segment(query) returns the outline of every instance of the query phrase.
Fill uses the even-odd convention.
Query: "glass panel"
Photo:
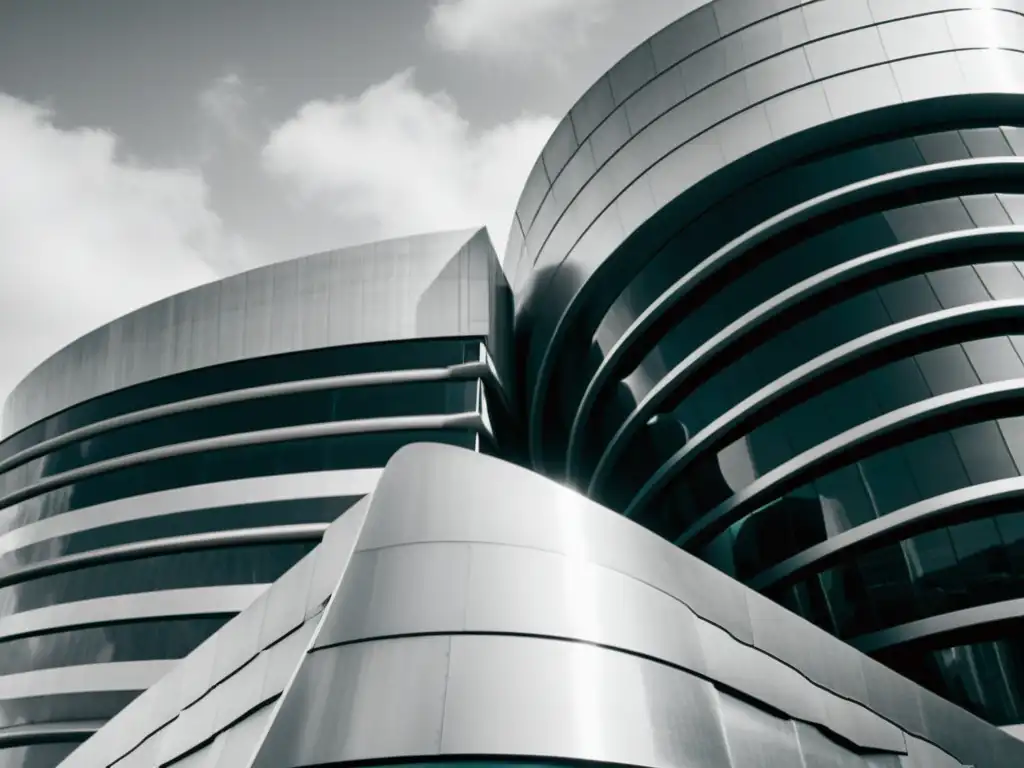
[[[28,723],[36,723],[99,720],[108,719],[125,707],[139,695],[140,691],[100,692],[4,700],[0,702],[0,728]]]
[[[473,449],[476,443],[475,434],[467,431],[422,430],[373,433],[307,439],[299,441],[250,445],[192,454],[142,464],[85,479],[80,482],[32,498],[0,513],[0,530],[11,529],[72,510],[117,499],[171,488],[250,477],[269,476],[324,470],[382,467],[399,448],[411,442],[430,441],[458,445]]]
[[[217,393],[282,382],[358,373],[440,367],[464,362],[468,347],[476,349],[479,342],[462,340],[432,340],[355,346],[297,353],[268,358],[253,359],[193,371],[126,388],[81,404],[31,426],[0,443],[0,460],[43,440],[89,424],[122,414],[164,404]]]
[[[935,650],[913,646],[902,646],[878,654],[879,660],[906,676],[982,718],[997,725],[1013,725],[1024,721],[1024,633],[1018,625],[1004,629],[998,635],[974,643]]]
[[[94,528],[66,536],[49,539],[0,555],[0,572],[60,556],[75,554],[117,545],[169,537],[281,525],[332,522],[360,497],[330,497],[324,498],[293,500],[192,510]]]
[[[50,668],[85,664],[183,658],[222,626],[230,618],[226,616],[154,621],[78,629],[0,642],[0,675],[5,675]]]
[[[82,568],[0,588],[0,610],[6,615],[68,602],[115,595],[144,593],[168,589],[178,589],[236,584],[270,584],[316,546],[316,542],[248,546],[153,556],[141,559]]]

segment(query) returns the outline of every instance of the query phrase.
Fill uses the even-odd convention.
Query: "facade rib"
[[[420,236],[330,252],[256,269],[143,308],[87,335],[44,363],[18,386],[4,409],[8,436],[0,444],[0,765],[54,765],[92,731],[66,725],[108,719],[246,606],[317,544],[330,523],[373,489],[389,456],[409,441],[428,439],[482,451],[513,450],[514,438],[503,377],[510,353],[511,292],[484,230]]]
[[[1024,516],[1001,486],[1024,477],[1024,262],[1024,1],[918,0],[715,0],[658,33],[619,62],[574,106],[541,154],[520,199],[505,261],[515,290],[519,378],[533,464],[756,588],[842,639],[903,635],[898,628],[911,622],[920,630],[906,648],[866,649],[899,670],[1000,726],[1024,724],[1024,655],[1019,650],[1022,622],[976,619],[957,635],[926,629],[1024,597]]]

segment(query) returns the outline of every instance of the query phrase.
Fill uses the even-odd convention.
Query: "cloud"
[[[117,138],[107,131],[88,128],[65,130],[55,127],[51,111],[0,93],[0,221],[0,400],[29,369],[72,339],[136,307],[218,277],[214,264],[246,262],[245,245],[227,233],[208,203],[206,184],[198,173],[183,169],[147,167],[118,155]]]
[[[247,102],[244,90],[245,86],[240,76],[236,73],[228,73],[216,79],[199,93],[199,104],[203,115],[230,135],[235,137],[243,135],[243,116],[247,106]]]
[[[429,36],[444,49],[462,53],[472,53],[494,57],[505,57],[536,53],[551,55],[582,43],[591,27],[607,18],[612,0],[438,0],[431,10],[428,31]]]
[[[425,94],[416,88],[411,69],[371,87],[357,97],[306,103],[296,115],[272,132],[262,154],[265,169],[292,183],[303,199],[327,205],[340,216],[372,224],[371,237],[389,237],[434,230],[486,225],[499,252],[503,250],[519,193],[537,156],[557,123],[552,117],[528,115],[484,130],[474,130],[459,113],[457,106],[445,93]]]

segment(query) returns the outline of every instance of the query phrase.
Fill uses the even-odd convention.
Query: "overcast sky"
[[[501,253],[521,184],[557,120],[601,73],[639,42],[702,0],[0,0],[0,400],[30,368],[79,335],[125,312],[185,288],[260,264],[358,242],[438,229],[486,225]]]

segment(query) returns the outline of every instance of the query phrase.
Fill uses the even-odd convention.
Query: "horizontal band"
[[[674,307],[706,302],[706,296],[699,302],[692,299],[708,281],[726,267],[774,237],[787,232],[795,225],[870,200],[925,186],[982,180],[996,182],[1009,177],[1024,180],[1024,157],[955,161],[901,171],[854,184],[795,207],[766,222],[708,257],[659,297],[634,323],[634,328],[623,337],[628,347]],[[798,291],[827,286],[828,279],[855,279],[861,270],[884,269],[889,262],[917,261],[927,256],[930,249],[949,254],[960,240],[972,245],[991,230],[996,241],[1018,241],[1024,229],[1012,226],[956,231],[900,244],[837,265],[790,288],[771,301],[740,318],[717,335],[721,336],[758,313],[766,315],[779,311],[788,303],[798,300]],[[675,367],[655,385],[619,428],[606,447],[590,479],[590,488],[594,490],[614,463],[632,433],[671,391],[675,378],[682,376],[700,353],[718,338],[713,337]]]
[[[40,744],[83,741],[88,738],[105,724],[103,720],[96,721],[79,721],[38,723],[12,726],[0,729],[0,749]]]
[[[290,542],[319,541],[330,524],[324,523],[311,523],[225,531],[186,535],[134,542],[51,559],[10,570],[0,575],[0,588],[40,577],[87,567],[160,555],[220,548]]]
[[[137,495],[76,509],[26,524],[0,535],[0,556],[33,544],[101,527],[201,510],[216,514],[219,509],[242,506],[301,500],[359,497],[371,492],[379,479],[382,468],[337,470],[254,477],[187,486]]]
[[[751,588],[762,591],[783,586],[814,572],[818,572],[854,554],[898,541],[925,531],[991,514],[990,508],[1024,500],[1024,477],[1014,477],[970,486],[919,501],[852,528],[804,550],[763,571],[747,582]]]
[[[122,691],[144,691],[179,664],[177,660],[150,660],[143,661],[99,663],[46,669],[0,676],[0,701],[7,700],[60,695]]]
[[[984,57],[1019,57],[1019,51],[998,47],[968,46],[954,50],[938,50],[838,73],[808,82],[781,87],[777,94],[753,104],[743,99],[732,115],[705,126],[701,120],[700,130],[675,147],[645,148],[636,181],[650,178],[665,187],[673,173],[680,178],[674,200],[664,193],[654,199],[650,214],[645,220],[635,200],[627,205],[628,221],[622,221],[616,199],[632,186],[615,180],[616,195],[577,239],[563,237],[567,245],[558,249],[560,257],[542,264],[546,279],[543,286],[532,286],[523,311],[530,315],[530,348],[527,355],[527,371],[531,457],[541,456],[544,404],[564,335],[583,312],[595,318],[605,305],[585,307],[597,296],[611,296],[648,264],[651,255],[622,247],[629,238],[652,238],[644,227],[664,219],[672,210],[679,223],[661,222],[678,234],[684,224],[706,209],[707,201],[690,198],[697,186],[704,188],[704,197],[721,197],[746,185],[740,174],[754,178],[779,170],[787,157],[790,163],[860,137],[875,140],[898,137],[914,131],[926,131],[936,120],[932,99],[940,95],[937,85],[918,86],[912,96],[900,98],[899,86],[927,61],[946,64],[943,71],[956,66],[959,82],[951,83],[948,96],[966,124],[988,118],[996,125],[1014,121],[1015,112],[1005,91],[1011,91],[993,75],[991,88],[973,71],[965,84],[959,62],[969,62],[976,71],[985,64]],[[821,103],[834,97],[840,100],[840,114],[824,117],[814,109],[804,118],[800,112],[783,118],[779,108],[785,102],[796,106],[802,93],[804,102]],[[766,142],[772,132],[760,131],[753,145],[736,140],[746,126],[765,122],[768,111],[787,125],[778,138]],[[887,87],[881,94],[850,100],[848,93],[864,89],[865,79],[883,82]],[[718,151],[718,138],[733,145],[728,157]],[[654,130],[648,141],[664,143],[666,132]],[[655,251],[672,239],[659,233]],[[949,129],[948,119],[935,129]],[[650,166],[646,158],[660,157]],[[683,201],[694,203],[682,211]]]
[[[946,613],[859,636],[848,640],[852,646],[865,653],[872,654],[901,645],[927,640],[941,645],[944,636],[959,635],[974,629],[1024,620],[1024,597]]]
[[[672,480],[701,457],[723,448],[734,439],[758,426],[782,410],[861,373],[875,361],[886,360],[904,350],[914,355],[936,345],[947,346],[964,331],[977,327],[990,328],[1000,323],[1024,322],[1024,299],[1010,300],[979,302],[921,316],[887,326],[838,346],[797,367],[760,389],[731,408],[694,435],[657,469],[629,503],[624,514],[633,517]],[[1024,227],[1019,233],[1024,243]],[[976,250],[968,256],[976,260]]]
[[[1024,167],[1024,157],[961,160],[916,167],[869,178],[825,193],[788,209],[770,218],[718,249],[677,280],[643,310],[606,354],[586,390],[574,417],[567,456],[569,472],[574,468],[578,435],[598,394],[631,348],[672,310],[681,306],[691,308],[686,300],[698,294],[705,283],[736,261],[796,227],[846,208],[922,186],[946,184],[955,179],[969,180],[981,177],[995,181],[1008,176],[1020,176]],[[692,306],[704,303],[705,298]]]
[[[45,478],[27,487],[0,497],[0,509],[48,491],[100,474],[153,461],[185,455],[234,447],[336,436],[386,432],[452,429],[466,429],[484,431],[484,425],[476,411],[457,414],[383,417],[301,425],[232,434],[158,447],[123,456],[104,460]]]
[[[353,374],[278,383],[224,392],[175,402],[140,410],[92,423],[30,446],[0,461],[0,473],[6,472],[33,459],[72,443],[94,437],[99,434],[132,425],[176,414],[228,404],[273,397],[337,389],[452,380],[465,380],[490,376],[493,370],[485,361],[460,364],[444,368],[432,368]]]
[[[950,422],[989,420],[979,416],[987,409],[1012,405],[1024,400],[1024,377],[999,382],[969,387],[921,401],[889,412],[843,432],[792,458],[761,477],[705,514],[675,541],[678,545],[688,549],[699,547],[745,516],[816,476],[849,463],[895,442],[912,432],[926,433],[929,423],[935,428],[947,428]]]
[[[237,584],[222,586],[164,590],[127,594],[62,603],[56,605],[16,613],[0,618],[0,643],[24,637],[104,625],[160,619],[234,615],[245,609],[267,589],[265,584]]]

